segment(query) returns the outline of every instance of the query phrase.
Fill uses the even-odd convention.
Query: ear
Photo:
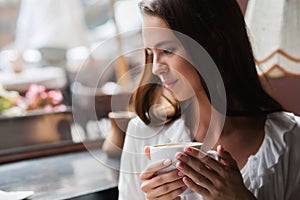
[[[150,151],[150,147],[149,146],[145,146],[144,148],[144,152],[149,160],[151,160]]]

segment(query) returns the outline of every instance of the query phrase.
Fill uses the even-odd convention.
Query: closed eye
[[[175,48],[169,48],[171,49],[167,49],[163,50],[163,53],[169,55],[169,54],[173,54],[175,52]]]

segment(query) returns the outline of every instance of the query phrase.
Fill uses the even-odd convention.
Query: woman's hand
[[[146,198],[149,200],[155,199],[156,200],[180,200],[179,195],[185,191],[187,187],[182,180],[183,175],[176,169],[166,173],[158,174],[156,173],[160,170],[169,167],[172,163],[170,159],[165,159],[167,160],[162,160],[154,163],[150,165],[140,174],[140,178],[142,181],[141,190],[146,193]]]
[[[201,156],[201,151],[195,148],[189,147],[186,149],[184,153],[177,153],[176,157],[179,161],[176,166],[179,171],[184,174],[183,181],[190,189],[203,196],[207,200],[254,200],[256,199],[248,189],[244,185],[242,177],[240,171],[236,162],[231,156],[229,152],[225,151],[221,146],[218,146],[218,155],[220,158],[220,162],[209,156]]]

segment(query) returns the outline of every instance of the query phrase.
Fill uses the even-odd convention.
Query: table
[[[6,191],[32,190],[36,193],[29,199],[36,200],[41,199],[45,200],[72,199],[78,199],[78,197],[111,189],[116,188],[118,184],[118,177],[119,159],[113,158],[108,158],[100,149],[87,151],[65,154],[54,156],[28,160],[6,164],[0,165],[0,189]]]
[[[71,130],[71,125],[73,122],[73,118],[71,108],[69,108],[65,111],[61,112],[48,112],[44,110],[34,110],[26,112],[26,114],[19,116],[0,116],[0,132],[1,138],[6,138],[0,141],[0,157],[1,155],[1,151],[6,150],[16,149],[20,147],[27,147],[27,148],[39,145],[43,145],[65,141],[72,141]]]

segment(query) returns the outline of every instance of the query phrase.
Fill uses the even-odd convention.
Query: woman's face
[[[200,91],[204,91],[200,81],[200,78],[197,71],[187,60],[188,56],[181,43],[175,36],[166,22],[160,18],[155,16],[144,14],[143,17],[143,37],[145,46],[147,53],[153,57],[153,66],[152,73],[160,78],[164,87],[169,90],[173,92],[174,96],[180,101],[186,100],[192,97]]]

